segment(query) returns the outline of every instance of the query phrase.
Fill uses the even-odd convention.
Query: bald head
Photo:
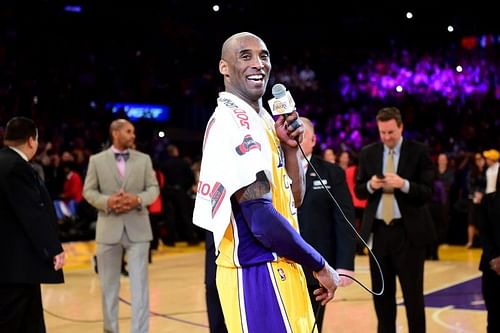
[[[305,117],[301,117],[299,118],[303,121],[304,125],[307,129],[307,131],[308,131],[314,135],[315,131],[314,129],[314,125],[310,119]]]
[[[113,146],[119,150],[122,150],[134,147],[135,135],[135,129],[132,123],[125,119],[115,119],[110,125],[110,135],[112,142]]]
[[[131,124],[128,120],[124,119],[115,119],[110,125],[110,134],[112,137],[112,133],[115,131],[117,131],[124,127],[125,125],[130,124]]]
[[[249,32],[241,32],[233,35],[228,38],[223,44],[221,52],[221,59],[227,60],[231,58],[229,57],[234,54],[234,51],[237,47],[242,39],[247,38],[252,38],[257,39],[264,44],[264,43],[261,38]]]
[[[315,133],[314,126],[313,122],[309,119],[305,117],[300,117],[300,118],[304,124],[304,135],[303,140],[301,144],[303,150],[306,156],[307,156],[311,155],[316,144],[316,138]]]

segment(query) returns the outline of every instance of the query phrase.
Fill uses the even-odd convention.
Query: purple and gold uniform
[[[314,319],[302,267],[298,264],[279,256],[269,247],[258,240],[245,217],[241,207],[232,197],[236,191],[255,182],[257,172],[264,171],[271,185],[273,208],[295,229],[294,234],[298,228],[295,207],[291,190],[291,181],[286,172],[281,148],[274,129],[274,121],[263,108],[258,114],[245,102],[230,93],[221,93],[218,102],[218,106],[207,126],[204,143],[204,150],[198,190],[193,217],[193,223],[214,232],[214,241],[219,251],[217,259],[217,285],[227,327],[230,332],[311,332],[314,324]],[[276,238],[272,241],[281,248],[286,248],[292,259],[297,248],[289,245],[293,240]],[[311,254],[306,251],[298,256],[309,256],[316,267],[321,268],[325,261],[317,254]],[[273,219],[258,223],[274,223]]]

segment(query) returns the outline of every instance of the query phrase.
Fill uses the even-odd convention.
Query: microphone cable
[[[381,289],[379,292],[372,291],[361,282],[355,278],[351,276],[344,274],[340,273],[339,276],[343,276],[348,278],[354,281],[364,289],[373,295],[379,296],[383,294],[385,287],[384,279],[380,265],[376,257],[371,250],[367,244],[359,234],[356,229],[346,216],[344,212],[340,206],[338,202],[330,191],[325,185],[321,176],[311,162],[307,157],[304,152],[299,142],[298,146],[303,156],[309,165],[317,175],[323,188],[328,194],[339,210],[344,219],[352,230],[356,236],[368,250],[369,254],[373,259],[375,263],[380,274],[382,284]]]
[[[361,287],[372,295],[379,296],[383,294],[385,288],[385,284],[383,274],[379,263],[376,257],[370,248],[367,244],[359,234],[356,229],[346,216],[344,212],[340,206],[338,202],[330,191],[325,185],[321,176],[317,171],[315,167],[307,157],[302,148],[301,144],[297,142],[300,150],[304,158],[307,162],[310,167],[311,167],[318,177],[323,188],[328,194],[339,210],[344,219],[357,237],[368,250],[369,254],[373,259],[376,265],[380,275],[381,279],[381,290],[377,292],[372,290],[367,287],[361,282],[355,278],[346,274],[339,273],[339,275],[350,279],[357,283]],[[320,304],[315,314],[315,322],[313,326],[312,333],[317,325],[317,319],[321,310],[323,306]]]

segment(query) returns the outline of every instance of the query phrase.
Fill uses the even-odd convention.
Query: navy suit
[[[40,283],[60,283],[64,282],[62,270],[54,271],[53,257],[63,251],[57,232],[57,222],[51,198],[36,172],[18,153],[7,147],[0,150],[0,224],[2,231],[0,235],[0,266],[2,270],[0,277],[0,332],[45,332],[41,299]]]
[[[425,256],[425,246],[436,238],[428,206],[432,193],[432,185],[434,177],[434,167],[426,146],[418,142],[407,140],[403,140],[401,147],[399,161],[396,173],[401,177],[409,181],[409,192],[405,193],[398,189],[393,192],[402,216],[396,224],[388,226],[383,222],[376,219],[376,211],[382,195],[382,188],[371,194],[367,188],[367,183],[373,175],[383,173],[383,157],[384,147],[382,143],[374,143],[363,148],[359,155],[359,166],[356,180],[355,193],[361,199],[368,199],[362,222],[362,236],[367,242],[369,237],[373,232],[373,251],[381,266],[385,283],[385,293],[381,296],[373,296],[378,320],[378,332],[383,333],[395,332],[396,308],[396,276],[398,276],[402,288],[410,333],[425,332],[425,318],[423,292],[423,275]],[[379,291],[381,287],[379,272],[372,258],[370,258],[372,284],[375,291]]]
[[[483,272],[482,277],[482,290],[483,296],[487,310],[487,333],[500,332],[500,300],[498,296],[498,290],[500,290],[500,275],[490,268],[489,261],[500,256],[500,179],[498,174],[497,181],[496,192],[490,193],[484,196],[481,204],[480,227],[480,234],[483,252],[481,257],[479,269]]]
[[[319,174],[319,177],[309,165],[306,172],[306,190],[302,204],[298,210],[298,220],[301,235],[310,245],[318,251],[333,268],[339,268],[354,271],[355,244],[356,240],[352,230],[347,224],[339,209],[320,183],[320,176],[326,186],[335,198],[349,221],[353,223],[355,218],[353,202],[347,185],[344,170],[337,165],[323,160],[313,155],[311,162]],[[319,288],[318,282],[313,276],[312,272],[303,266],[305,274],[312,305],[315,313],[320,305],[314,298],[313,290]],[[322,309],[317,318],[317,326],[320,331],[324,312]]]

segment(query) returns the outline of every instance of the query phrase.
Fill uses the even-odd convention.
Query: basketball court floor
[[[204,246],[189,247],[181,242],[174,247],[162,247],[153,255],[153,261],[150,265],[150,333],[186,332],[193,333],[209,333],[204,294]],[[481,250],[462,247],[445,245],[440,247],[440,261],[426,261],[424,286],[426,309],[427,333],[453,332],[470,333],[485,332],[486,314],[481,293],[480,273],[478,266]],[[47,331],[51,333],[85,333],[102,332],[102,320],[99,283],[91,263],[95,248],[94,242],[75,242],[63,244],[67,255],[67,263],[65,267],[66,284],[56,285],[43,285],[42,289]],[[323,333],[376,332],[376,319],[370,294],[355,283],[348,287],[338,289],[334,301],[327,305]],[[120,308],[120,332],[130,332],[130,299],[128,278],[121,277]],[[371,289],[367,256],[356,256],[356,278]],[[397,328],[399,333],[408,332],[404,306],[402,302],[401,293],[398,288]]]

